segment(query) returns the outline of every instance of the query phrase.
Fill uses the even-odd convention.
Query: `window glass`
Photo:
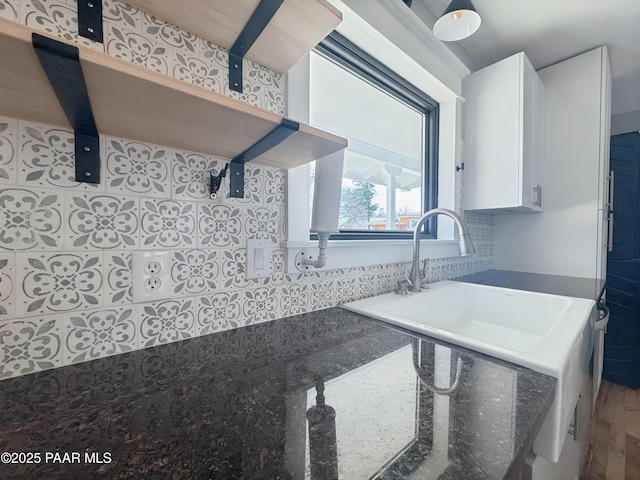
[[[395,81],[393,72],[385,71],[363,59],[364,53],[359,51],[355,61],[339,55],[345,44],[349,45],[349,55],[358,48],[342,38],[337,49],[333,42],[328,49],[311,52],[310,116],[311,124],[349,139],[349,146],[346,151],[339,222],[339,231],[345,233],[359,233],[412,232],[418,219],[435,196],[435,168],[426,168],[433,151],[429,151],[429,132],[433,127],[433,117],[438,105],[424,94],[416,100],[415,92],[406,90],[406,82]]]

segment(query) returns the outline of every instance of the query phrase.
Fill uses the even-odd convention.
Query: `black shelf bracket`
[[[103,43],[103,27],[102,4],[102,0],[77,0],[78,28],[78,34],[84,37],[97,42]]]
[[[285,0],[261,0],[247,23],[232,46],[229,52],[229,81],[230,89],[242,93],[243,75],[242,60],[246,54],[271,20],[283,2]]]
[[[273,148],[292,135],[299,130],[299,123],[285,118],[283,118],[281,124],[252,146],[234,158],[229,165],[230,183],[230,196],[236,198],[244,198],[244,165],[254,159]]]
[[[74,131],[75,137],[75,165],[76,181],[88,183],[100,183],[100,159],[99,136],[95,123],[79,58],[79,51],[77,47],[33,33],[32,42],[36,53],[54,91]]]

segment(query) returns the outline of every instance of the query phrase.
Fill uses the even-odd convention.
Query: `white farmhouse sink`
[[[588,367],[593,345],[593,323],[595,319],[595,302],[590,300],[451,281],[430,284],[430,289],[404,296],[391,293],[344,304],[343,308],[359,313],[511,362],[554,377],[558,380],[554,402],[534,444],[534,452],[553,462],[558,460],[562,447]]]

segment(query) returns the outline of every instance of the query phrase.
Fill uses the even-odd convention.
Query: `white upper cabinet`
[[[542,182],[543,174],[542,170],[544,151],[544,88],[540,79],[525,55],[521,52],[472,74],[463,80],[464,106],[464,146],[465,180],[464,209],[469,210],[482,210],[494,213],[509,213],[542,211],[544,192]]]

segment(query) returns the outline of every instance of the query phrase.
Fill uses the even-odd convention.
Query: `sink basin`
[[[404,296],[392,293],[347,303],[343,308],[511,362],[558,379],[555,400],[534,444],[534,452],[553,462],[558,460],[569,425],[573,418],[574,408],[588,374],[588,366],[593,346],[593,323],[595,319],[595,302],[591,300],[459,282],[445,281],[429,285],[430,289]]]

